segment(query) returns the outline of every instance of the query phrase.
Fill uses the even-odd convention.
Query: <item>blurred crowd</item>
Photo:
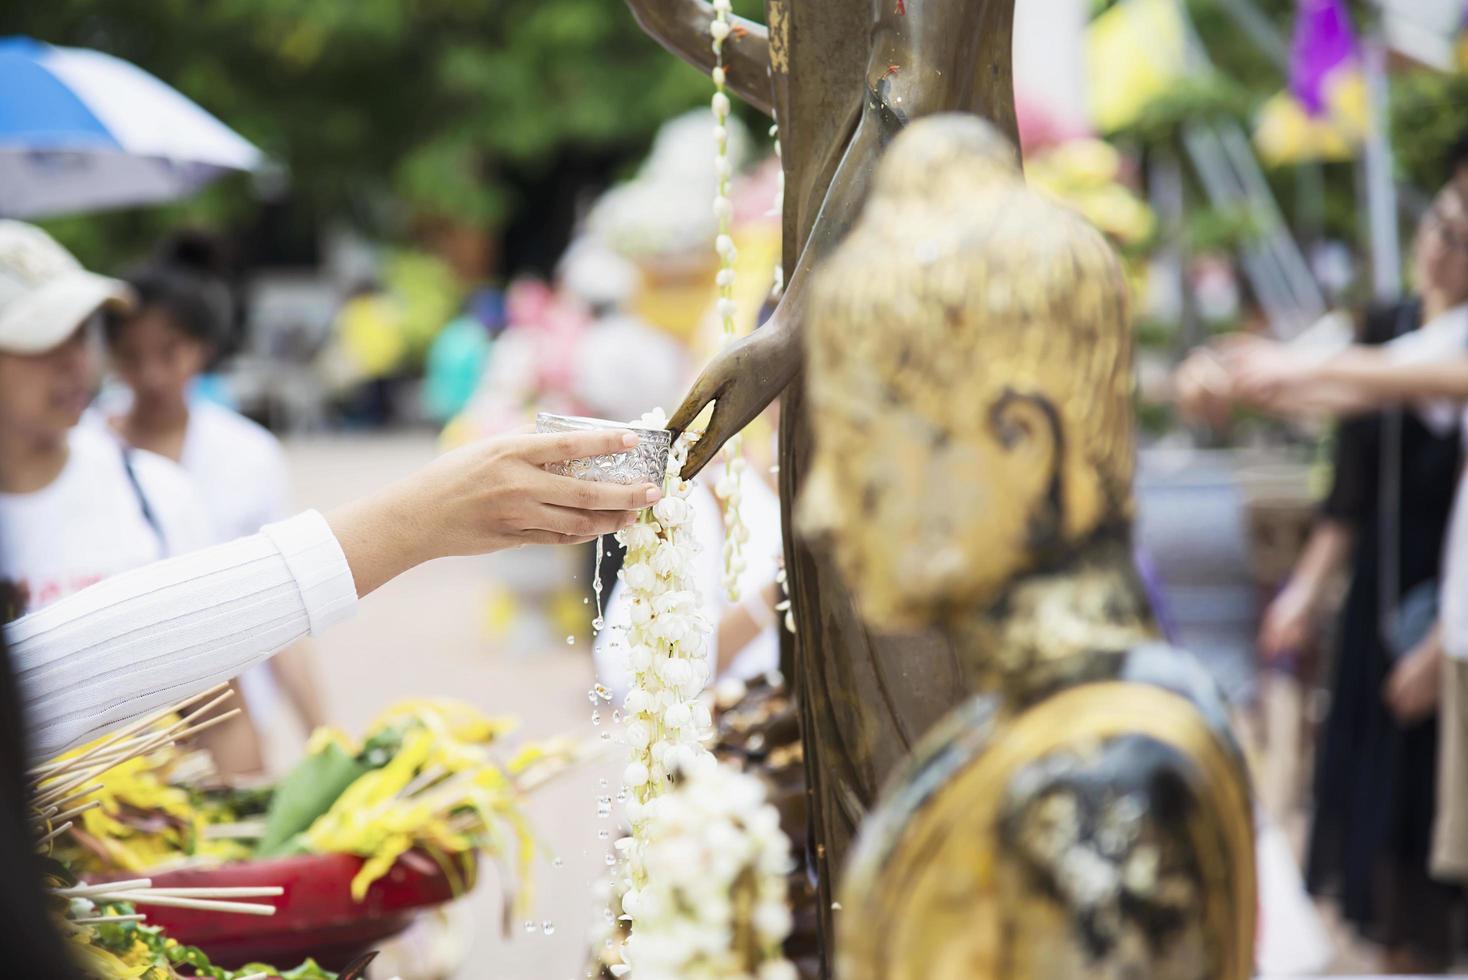
[[[1191,353],[1174,374],[1174,394],[1185,416],[1200,425],[1226,430],[1241,409],[1305,423],[1334,422],[1332,482],[1298,560],[1264,611],[1256,647],[1266,666],[1312,685],[1319,676],[1329,692],[1328,713],[1318,737],[1305,871],[1310,891],[1339,900],[1341,913],[1362,938],[1380,946],[1385,972],[1423,974],[1449,971],[1463,946],[1463,883],[1468,877],[1468,559],[1468,484],[1461,480],[1468,390],[1468,142],[1458,141],[1447,163],[1449,177],[1419,222],[1411,250],[1411,295],[1396,303],[1369,305],[1352,316],[1333,314],[1288,344],[1249,334],[1228,334]]]

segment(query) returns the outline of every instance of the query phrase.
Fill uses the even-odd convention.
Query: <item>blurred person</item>
[[[261,426],[217,402],[197,395],[197,379],[213,364],[226,336],[229,304],[222,283],[186,268],[156,265],[128,277],[137,302],[133,310],[103,314],[114,371],[127,390],[102,400],[98,413],[109,429],[126,444],[178,462],[191,478],[210,519],[214,542],[244,537],[288,515],[291,495],[285,457],[277,438]],[[264,752],[255,719],[268,716],[278,693],[283,693],[295,718],[308,734],[326,721],[307,648],[286,650],[240,680],[245,713],[207,733],[205,743],[222,773],[234,775],[258,774],[265,766]]]
[[[1468,525],[1461,500],[1462,429],[1457,410],[1468,393],[1468,189],[1456,181],[1440,192],[1418,230],[1413,249],[1414,280],[1421,297],[1368,312],[1359,342],[1333,353],[1253,338],[1231,338],[1210,356],[1206,415],[1224,411],[1234,402],[1296,417],[1332,413],[1345,416],[1337,436],[1334,485],[1295,570],[1264,616],[1258,645],[1267,658],[1297,651],[1316,637],[1332,578],[1348,565],[1353,579],[1339,618],[1339,641],[1330,712],[1318,759],[1307,878],[1313,892],[1340,896],[1343,912],[1361,934],[1385,947],[1384,966],[1394,972],[1442,972],[1453,961],[1455,918],[1463,904],[1460,889],[1434,878],[1460,879],[1468,868],[1468,843],[1455,830],[1468,799],[1467,746],[1452,721],[1456,706],[1453,673],[1468,681],[1468,672],[1448,661],[1449,683],[1443,688],[1444,648],[1451,657],[1468,657],[1468,630],[1452,628],[1452,609],[1465,599]],[[1433,599],[1440,593],[1446,629],[1432,625]],[[1435,720],[1441,689],[1445,711]]]
[[[430,344],[425,360],[422,397],[423,409],[428,418],[440,425],[446,425],[467,406],[485,372],[495,339],[505,326],[503,294],[499,290],[486,287],[475,291],[466,303],[463,311],[443,328]]]
[[[110,576],[166,556],[204,546],[212,540],[206,516],[186,475],[172,463],[150,452],[123,447],[96,428],[78,425],[95,391],[101,364],[95,314],[101,307],[124,307],[131,299],[125,284],[85,272],[73,257],[41,230],[18,222],[0,221],[0,539],[0,577],[13,585],[12,614],[39,609]]]

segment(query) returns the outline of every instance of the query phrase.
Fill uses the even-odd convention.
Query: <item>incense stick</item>
[[[227,688],[229,682],[223,682],[177,703],[135,721],[108,736],[81,755],[68,760],[58,760],[30,769],[29,774],[36,779],[42,779],[48,774],[61,769],[72,768],[81,761],[101,752],[121,740],[153,725],[159,721]]]
[[[151,887],[144,889],[129,889],[138,893],[153,896],[193,898],[264,897],[277,897],[284,894],[284,888],[280,886],[228,886],[224,887]]]
[[[53,890],[53,894],[64,898],[87,897],[96,894],[105,894],[110,892],[134,890],[151,887],[151,879],[147,878],[129,880],[77,886]]]
[[[132,913],[134,914],[94,916],[68,920],[74,924],[93,924],[139,922],[147,920],[146,914],[140,913]]]
[[[225,912],[250,915],[271,916],[277,913],[275,906],[266,904],[222,901],[163,895],[154,895],[151,890],[133,892],[109,893],[104,896],[93,897],[92,901],[126,901],[134,904]]]
[[[69,821],[57,827],[49,833],[39,839],[36,846],[40,847],[44,846],[73,827],[73,823]]]

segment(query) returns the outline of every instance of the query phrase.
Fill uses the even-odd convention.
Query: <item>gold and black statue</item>
[[[1251,975],[1255,904],[1251,810],[1246,772],[1215,685],[1193,659],[1160,643],[1129,551],[1133,431],[1130,333],[1124,280],[1108,243],[1080,217],[1025,188],[1014,148],[993,126],[955,113],[916,122],[891,142],[860,220],[816,275],[807,326],[807,383],[816,454],[798,508],[801,533],[828,539],[838,568],[873,628],[900,633],[935,626],[952,644],[961,689],[978,692],[931,729],[863,825],[840,891],[837,976],[842,980],[942,980],[1054,978],[1241,980]]]
[[[785,173],[785,294],[767,325],[715,357],[672,420],[679,430],[712,403],[715,412],[685,471],[691,476],[775,397],[782,397],[780,480],[796,638],[783,663],[796,697],[810,808],[809,858],[824,953],[836,946],[832,910],[845,903],[841,979],[1046,976],[1246,977],[1254,909],[1246,781],[1211,686],[1187,657],[1159,645],[1126,549],[1131,477],[1130,345],[1116,263],[1095,231],[1025,192],[1016,164],[1011,60],[1013,0],[765,0],[765,25],[740,20],[724,48],[730,91],[777,116]],[[703,0],[627,0],[645,30],[693,65],[708,71],[711,6]],[[796,534],[792,506],[805,487],[809,511],[831,526],[840,561]],[[929,135],[901,135],[913,121],[944,113],[969,114],[966,129],[945,118]],[[840,902],[833,883],[851,865]]]

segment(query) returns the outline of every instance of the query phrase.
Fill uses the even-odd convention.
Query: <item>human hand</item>
[[[1222,363],[1232,382],[1232,390],[1237,398],[1254,406],[1267,408],[1287,394],[1290,388],[1305,381],[1310,376],[1311,360],[1287,345],[1274,340],[1241,334],[1226,339],[1218,348]]]
[[[1300,650],[1314,638],[1316,627],[1316,611],[1314,597],[1306,586],[1292,581],[1270,603],[1263,618],[1257,641],[1258,652],[1268,661],[1273,661]]]
[[[1175,370],[1172,380],[1174,398],[1183,417],[1190,421],[1205,423],[1214,428],[1222,428],[1226,425],[1233,402],[1233,386],[1231,377],[1214,351],[1206,347],[1195,349]]]
[[[627,486],[578,480],[546,472],[544,464],[622,451],[635,445],[638,437],[624,431],[594,431],[553,434],[519,434],[487,439],[449,452],[410,476],[366,498],[333,511],[327,518],[350,564],[361,596],[413,566],[437,557],[483,554],[527,544],[577,544],[632,524],[638,511],[660,499],[661,489],[650,484]]]
[[[1443,650],[1435,632],[1397,663],[1389,675],[1383,687],[1383,697],[1390,711],[1402,725],[1406,725],[1429,718],[1435,713],[1437,706]]]
[[[801,361],[798,336],[777,311],[764,326],[719,352],[704,370],[670,421],[668,426],[675,436],[687,428],[709,403],[715,403],[714,411],[699,441],[691,448],[682,473],[683,479],[691,479],[715,456],[724,443],[740,431],[778,396],[798,371]]]

